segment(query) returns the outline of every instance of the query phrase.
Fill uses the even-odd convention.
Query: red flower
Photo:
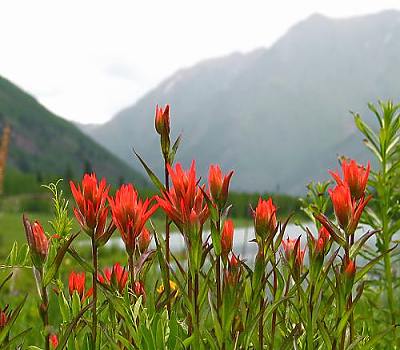
[[[48,239],[41,224],[37,221],[31,223],[27,217],[23,214],[23,221],[28,244],[30,249],[32,260],[35,266],[39,269],[45,261],[47,257],[48,253],[49,245]]]
[[[370,170],[370,164],[368,161],[367,167],[360,165],[354,160],[350,160],[347,163],[347,160],[343,160],[342,164],[343,180],[340,176],[338,172],[334,172],[330,171],[330,173],[339,186],[347,183],[350,189],[351,195],[353,198],[357,200],[364,196]]]
[[[356,267],[355,262],[354,260],[346,259],[345,260],[344,273],[347,278],[352,279],[354,278],[356,271]]]
[[[169,110],[170,108],[168,104],[167,104],[163,110],[163,108],[156,105],[155,118],[155,128],[158,134],[163,135],[168,135],[170,132],[170,121]]]
[[[168,216],[176,225],[183,234],[187,235],[198,230],[199,226],[202,226],[208,217],[209,214],[207,206],[204,199],[202,190],[197,185],[198,181],[196,177],[195,161],[193,161],[189,171],[184,171],[179,163],[177,163],[174,170],[168,165],[167,165],[171,180],[173,185],[170,190],[163,193],[162,197],[158,196],[156,198],[160,206]]]
[[[287,238],[287,240],[282,240],[282,245],[284,250],[285,256],[287,261],[292,261],[293,258],[295,263],[298,266],[302,266],[303,264],[304,257],[305,253],[305,249],[301,250],[300,245],[300,237],[297,239],[291,239]]]
[[[52,349],[56,349],[59,343],[58,338],[56,334],[51,334],[49,338],[51,347]]]
[[[73,272],[70,273],[69,278],[69,293],[72,298],[73,293],[76,292],[79,296],[81,300],[82,301],[83,301],[87,298],[92,295],[93,291],[93,289],[91,288],[85,292],[85,280],[86,282],[85,274],[84,272],[80,273]]]
[[[209,169],[209,185],[211,197],[213,201],[217,206],[220,209],[224,207],[226,203],[228,196],[228,190],[230,181],[233,174],[233,170],[223,177],[221,170],[219,165],[211,165]]]
[[[117,289],[121,294],[125,288],[128,278],[128,271],[124,268],[118,263],[115,263],[112,269],[108,267],[103,270],[103,276],[99,274],[98,279],[101,284],[108,285],[116,289]]]
[[[3,309],[0,308],[0,330],[1,330],[6,326],[10,319],[11,314],[11,310],[9,310],[9,305],[5,305],[7,306]]]
[[[127,251],[129,255],[133,254],[136,246],[136,240],[142,231],[146,222],[157,209],[157,204],[150,208],[151,200],[147,199],[143,202],[139,197],[137,192],[131,183],[126,185],[122,185],[118,191],[117,191],[114,199],[109,196],[109,201],[114,222],[120,232]]]
[[[85,174],[82,181],[82,188],[78,183],[77,187],[71,180],[70,184],[71,191],[77,205],[74,209],[74,213],[77,220],[81,227],[91,236],[94,234],[100,246],[101,245],[105,244],[109,239],[115,228],[111,224],[106,230],[106,222],[108,213],[108,209],[106,206],[106,200],[108,195],[109,189],[104,178],[98,183],[97,179],[95,174]]]
[[[138,242],[139,250],[142,253],[144,253],[148,248],[150,244],[151,240],[151,235],[149,231],[146,227],[143,227],[143,229],[139,236]]]
[[[315,250],[316,254],[319,254],[324,252],[326,246],[330,239],[330,235],[327,229],[323,226],[319,229],[318,238],[315,243]]]
[[[332,202],[335,214],[339,224],[349,235],[353,234],[356,229],[362,213],[365,207],[371,198],[371,196],[366,198],[362,197],[357,203],[355,199],[351,199],[351,194],[350,189],[348,185],[344,183],[344,184],[337,185],[334,189],[330,189],[329,192]]]
[[[267,235],[272,234],[276,231],[277,224],[276,213],[276,208],[273,202],[271,197],[266,201],[260,197],[256,208],[253,212],[256,233],[262,238],[266,238]]]
[[[232,220],[228,219],[224,223],[221,235],[221,242],[222,256],[226,258],[231,250],[232,250],[233,243],[234,225]]]
[[[225,282],[226,281],[228,285],[234,286],[238,284],[240,279],[240,262],[238,258],[237,258],[233,253],[231,257],[228,261],[228,269],[224,271]]]
[[[133,290],[134,294],[138,297],[142,295],[145,300],[146,295],[144,286],[143,282],[139,281],[135,281],[134,283]]]

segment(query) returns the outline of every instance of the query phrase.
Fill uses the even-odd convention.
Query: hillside
[[[155,169],[161,169],[157,136],[153,130],[153,113],[155,105],[168,103],[172,105],[172,123],[175,134],[183,130],[183,144],[177,158],[187,165],[193,157],[197,159],[199,168],[204,175],[209,164],[217,161],[227,170],[233,167],[236,172],[232,184],[234,188],[242,190],[256,190],[283,191],[293,194],[303,193],[307,181],[327,177],[326,169],[337,167],[337,155],[345,154],[363,161],[370,155],[364,149],[349,110],[358,111],[365,115],[367,102],[391,98],[397,101],[400,91],[400,68],[398,64],[400,56],[400,12],[387,11],[372,15],[343,19],[333,19],[318,15],[314,15],[293,27],[270,48],[262,48],[246,54],[236,53],[229,56],[208,60],[189,68],[178,71],[130,107],[123,110],[106,124],[86,129],[87,133],[110,150],[127,160],[132,158],[128,147],[133,144]]]
[[[76,126],[53,114],[31,96],[4,78],[0,77],[0,124],[1,130],[6,122],[11,125],[12,130],[8,161],[9,169],[14,168],[22,172],[35,174],[39,176],[59,176],[63,177],[67,174],[76,177],[80,177],[85,169],[91,168],[101,176],[107,177],[108,181],[117,184],[121,179],[128,180],[134,180],[138,185],[142,185],[146,182],[141,175],[126,164],[80,131]]]

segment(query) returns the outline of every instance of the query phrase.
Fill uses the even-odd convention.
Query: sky
[[[377,12],[386,9],[400,9],[400,0],[265,0],[261,1],[249,0],[157,0],[112,0],[34,0],[0,0],[0,75],[12,81],[34,96],[51,111],[67,119],[85,123],[102,123],[110,119],[120,110],[131,105],[148,91],[177,70],[190,66],[204,59],[228,54],[235,51],[247,52],[260,47],[269,47],[293,25],[316,12],[332,17],[346,17]]]

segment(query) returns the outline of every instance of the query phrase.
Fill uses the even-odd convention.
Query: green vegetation
[[[95,171],[101,176],[106,176],[111,183],[118,185],[121,180],[134,181],[142,186],[147,183],[143,177],[135,170],[87,137],[74,125],[50,112],[31,96],[4,78],[0,77],[0,129],[7,123],[10,124],[12,130],[8,160],[10,167],[6,188],[13,193],[22,193],[26,190],[19,187],[19,183],[25,183],[25,186],[32,186],[34,177],[41,183],[46,183],[48,179],[52,179],[62,177],[66,179],[80,178],[84,171],[90,170]]]

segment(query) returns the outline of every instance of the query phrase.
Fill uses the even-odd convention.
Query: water
[[[239,254],[242,259],[253,259],[257,252],[257,245],[255,242],[251,242],[255,237],[253,227],[242,227],[240,228],[235,228],[234,239],[234,244],[233,251],[237,256]],[[304,247],[307,241],[306,234],[301,227],[294,224],[288,224],[285,233],[284,238],[296,238],[301,237],[301,246]],[[182,236],[179,232],[172,232],[171,235],[170,246],[172,252],[178,252],[184,250],[185,248],[184,240]],[[117,234],[107,243],[106,247],[125,249],[123,241]],[[313,234],[317,235],[312,223],[304,226],[308,226]],[[356,236],[360,236],[367,230],[364,228],[358,232]],[[211,234],[208,230],[204,234],[204,240]],[[371,237],[369,243],[371,244],[375,242],[375,237]],[[84,242],[85,245],[91,242]],[[154,249],[154,242],[151,243]]]

